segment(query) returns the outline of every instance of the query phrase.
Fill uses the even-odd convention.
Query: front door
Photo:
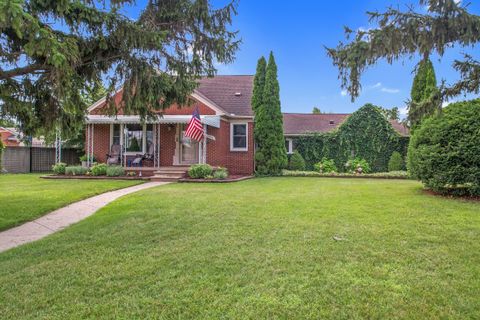
[[[179,156],[180,154],[180,164],[184,164],[189,165],[198,163],[199,155],[199,146],[198,142],[191,139],[187,137],[185,137],[185,133],[186,125],[182,124],[180,126],[180,140],[179,144],[180,150]]]

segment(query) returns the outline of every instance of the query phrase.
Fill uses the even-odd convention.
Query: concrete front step
[[[158,170],[154,172],[154,175],[149,179],[152,181],[177,181],[178,179],[183,178],[186,174],[189,168],[189,166],[172,166],[170,167],[162,167]]]

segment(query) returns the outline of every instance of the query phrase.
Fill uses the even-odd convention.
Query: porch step
[[[154,172],[154,175],[149,179],[152,181],[176,181],[181,178],[183,178],[188,170],[189,166],[177,166],[173,167],[163,167],[158,170]]]

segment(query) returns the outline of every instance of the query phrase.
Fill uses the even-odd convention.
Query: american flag
[[[202,127],[199,111],[197,106],[194,111],[192,115],[192,117],[187,126],[187,128],[185,132],[185,136],[197,141],[201,141],[204,137],[204,133],[203,126]]]

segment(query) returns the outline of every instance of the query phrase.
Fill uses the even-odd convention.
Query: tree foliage
[[[421,61],[417,67],[416,74],[414,78],[411,90],[411,100],[409,104],[408,121],[412,131],[416,129],[426,117],[430,116],[441,109],[441,102],[438,98],[438,91],[435,73],[432,62],[427,57]]]
[[[451,0],[419,0],[421,8],[428,7],[428,13],[419,13],[411,6],[405,11],[390,6],[385,13],[373,12],[367,12],[370,22],[377,26],[371,29],[354,31],[346,27],[347,40],[352,39],[349,43],[340,42],[336,48],[327,48],[328,55],[332,58],[334,66],[338,67],[341,86],[349,92],[353,100],[359,96],[361,88],[360,78],[365,69],[383,59],[390,63],[405,57],[414,59],[418,53],[425,57],[434,52],[442,56],[447,48],[457,44],[463,47],[475,46],[480,40],[480,16],[469,13],[466,8],[459,1]],[[461,80],[447,88],[442,88],[442,95],[448,97],[464,92],[473,92],[478,93],[480,89],[480,63],[466,54],[463,61],[456,60],[452,66],[460,72]]]
[[[311,169],[314,165],[325,157],[329,159],[333,159],[337,168],[341,171],[347,170],[346,165],[348,161],[358,157],[366,160],[374,172],[385,172],[388,168],[388,162],[393,151],[398,151],[405,156],[408,142],[408,137],[403,137],[398,134],[390,123],[380,111],[379,107],[370,104],[366,104],[351,115],[339,127],[336,131],[321,134],[307,135],[297,138],[295,142],[296,148],[302,155],[306,162],[307,168]]]
[[[321,109],[317,107],[313,107],[312,112],[314,114],[322,114],[321,110],[319,110]]]
[[[265,80],[263,95],[261,99],[262,103],[255,111],[255,125],[257,149],[256,156],[257,173],[261,175],[276,175],[280,174],[282,169],[286,167],[288,163],[284,140],[283,129],[283,117],[281,111],[279,87],[277,76],[277,68],[274,57],[271,51],[266,69]]]
[[[64,130],[83,119],[87,105],[82,95],[88,87],[104,79],[108,85],[108,98],[112,115],[115,111],[111,95],[117,86],[123,85],[124,112],[138,114],[145,118],[153,111],[167,107],[174,103],[185,104],[189,93],[195,88],[198,77],[215,75],[215,62],[228,63],[232,61],[239,44],[236,32],[229,30],[233,14],[236,14],[236,3],[232,2],[222,8],[213,8],[208,0],[181,0],[171,1],[149,0],[137,20],[121,15],[121,10],[134,3],[134,0],[97,1],[93,0],[63,1],[51,0],[10,0],[0,2],[0,105],[2,116],[13,116],[26,134],[32,135],[40,128],[49,132],[59,126]]]
[[[263,97],[265,85],[266,67],[267,63],[265,57],[262,56],[257,62],[256,75],[255,73],[253,88],[251,106],[252,104],[252,109],[254,113],[259,109],[263,102]]]
[[[480,99],[470,101],[454,103],[446,107],[440,115],[435,115],[425,120],[412,136],[408,151],[408,168],[411,174],[422,181],[426,187],[438,192],[446,194],[480,196],[480,145],[477,141],[480,141]]]
[[[399,119],[399,111],[398,107],[394,107],[390,109],[387,109],[382,107],[378,107],[380,112],[389,120],[394,120],[398,121]]]

